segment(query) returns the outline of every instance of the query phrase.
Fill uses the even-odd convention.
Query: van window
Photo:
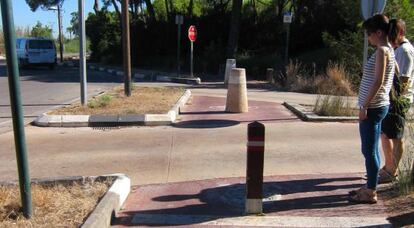
[[[30,40],[29,43],[29,48],[32,49],[54,49],[52,41],[48,40]]]
[[[20,49],[21,44],[22,40],[21,39],[17,39],[16,42],[16,48],[19,49]]]

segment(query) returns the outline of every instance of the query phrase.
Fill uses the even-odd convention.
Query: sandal
[[[353,192],[356,192],[352,195],[350,194],[348,198],[348,201],[355,203],[373,204],[377,203],[377,196],[376,191],[362,188]]]
[[[385,169],[385,167],[384,166],[381,170],[380,168],[378,179],[378,184],[381,184],[390,183],[396,180],[397,176],[398,175],[393,175]]]
[[[365,185],[364,187],[362,187],[356,190],[352,190],[348,192],[349,196],[352,196],[358,194],[359,191],[367,190],[366,189]]]

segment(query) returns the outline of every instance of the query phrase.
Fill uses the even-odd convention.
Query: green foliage
[[[88,107],[91,108],[97,108],[106,107],[110,103],[113,98],[111,95],[104,94],[96,99],[88,103]]]
[[[44,26],[38,21],[36,25],[32,28],[30,35],[32,37],[52,38],[52,29],[50,28],[46,25]]]
[[[286,37],[286,27],[283,23],[283,13],[287,10],[292,10],[295,16],[293,22],[290,26],[290,38],[289,57],[293,59],[299,59],[307,69],[312,64],[313,71],[324,71],[329,59],[344,65],[347,70],[354,88],[359,86],[362,63],[363,35],[361,29],[360,1],[338,0],[333,1],[285,0],[243,0],[240,33],[236,55],[238,66],[245,67],[248,73],[252,78],[263,79],[267,67],[274,67],[276,72],[285,70],[282,57],[285,53]],[[219,68],[225,63],[225,55],[229,37],[229,25],[231,17],[232,0],[155,0],[151,1],[155,14],[155,20],[149,20],[149,10],[144,6],[147,1],[141,0],[131,1],[131,5],[136,3],[142,4],[143,10],[137,16],[135,8],[131,6],[131,50],[132,62],[134,66],[155,69],[172,70],[176,69],[177,27],[174,22],[176,13],[184,14],[184,22],[181,35],[181,63],[183,71],[189,70],[189,43],[187,37],[187,28],[191,25],[197,25],[199,35],[194,47],[195,69],[196,73],[217,73]],[[115,64],[122,62],[121,34],[119,16],[116,12],[109,12],[112,1],[104,0],[104,6],[101,11],[96,14],[90,14],[87,21],[87,34],[91,42],[92,60]],[[410,0],[389,0],[386,9],[387,13],[398,15],[407,21],[408,33],[413,30],[414,10]],[[302,79],[306,81],[314,72],[303,73]],[[120,0],[115,1],[119,7]]]
[[[71,17],[70,24],[71,26],[67,28],[67,31],[72,34],[76,37],[79,37],[79,23],[78,12],[73,12],[71,13],[72,19]]]
[[[118,17],[115,12],[102,11],[95,14],[90,13],[86,22],[86,33],[91,43],[89,46],[92,52],[91,55],[91,60],[94,61],[108,63],[120,63],[122,60],[121,32],[120,23]]]
[[[39,7],[45,9],[47,9],[51,7],[55,6],[59,4],[62,5],[64,1],[65,0],[26,0],[27,5],[28,4],[32,11],[36,11]]]
[[[79,38],[75,38],[73,39],[69,39],[65,40],[64,44],[65,50],[64,48],[65,53],[79,53],[80,43]],[[89,48],[90,42],[87,38],[86,44],[87,50],[85,51],[89,52]]]
[[[327,32],[323,33],[323,39],[325,43],[329,48],[332,55],[333,59],[339,62],[345,66],[349,70],[351,83],[353,84],[355,88],[359,87],[360,78],[360,74],[362,73],[363,45],[363,32],[354,32],[346,30],[347,31],[339,32],[338,38],[336,38]]]
[[[407,35],[408,39],[412,40],[414,37],[414,6],[412,1],[410,0],[388,0],[387,5],[385,10],[385,14],[387,15],[391,18],[399,18],[403,19],[406,23],[407,31]]]

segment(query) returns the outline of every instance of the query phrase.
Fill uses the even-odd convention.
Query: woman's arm
[[[370,88],[367,96],[364,102],[363,106],[360,110],[359,116],[359,120],[363,120],[367,118],[367,108],[373,98],[375,97],[384,81],[385,77],[386,66],[387,64],[389,54],[385,47],[381,47],[377,49],[376,53],[375,72],[375,76],[374,74],[375,79],[373,84],[371,88]]]

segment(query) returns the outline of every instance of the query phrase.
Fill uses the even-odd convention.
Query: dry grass
[[[293,62],[292,60],[286,68],[286,76],[280,75],[280,81],[283,81],[282,85],[285,90],[299,92],[330,95],[343,96],[351,96],[356,95],[349,80],[350,76],[343,65],[333,63],[329,63],[327,67],[324,75],[318,75],[308,76],[312,74],[310,74],[306,71],[304,67],[299,61]]]
[[[314,106],[313,112],[321,116],[357,116],[358,112],[357,110],[352,107],[350,102],[347,97],[335,96],[325,95],[327,96],[318,96]]]
[[[343,65],[333,63],[329,63],[326,69],[326,73],[327,77],[320,78],[314,82],[317,88],[317,92],[320,94],[324,94],[341,96],[345,96],[356,95],[352,88],[351,82],[347,79],[351,77],[349,76]]]
[[[94,208],[99,200],[107,190],[110,182],[95,182],[84,185],[75,183],[72,185],[62,185],[48,186],[32,185],[33,217],[29,220],[25,219],[21,211],[19,190],[18,186],[0,187],[0,228],[19,227],[78,227],[83,223],[85,219]]]
[[[94,115],[98,114],[107,115],[134,114],[160,114],[167,113],[183,94],[184,90],[183,88],[162,87],[138,87],[134,88],[130,97],[126,97],[122,88],[117,88],[112,91],[106,92],[104,95],[98,96],[88,101],[88,106],[83,107],[78,103],[52,111],[48,114],[57,115]]]

